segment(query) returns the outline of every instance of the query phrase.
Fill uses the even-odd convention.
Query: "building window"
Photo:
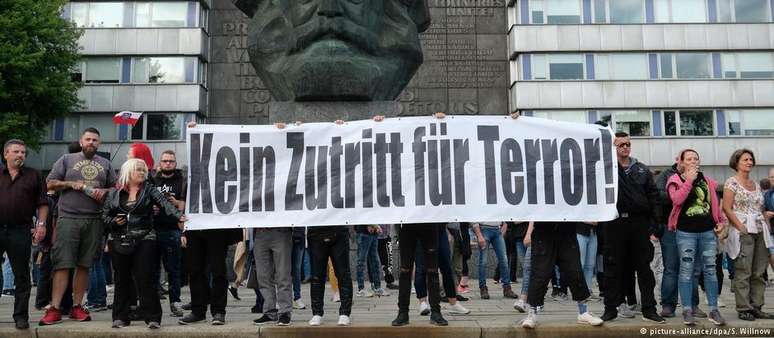
[[[721,58],[722,62],[723,78],[757,79],[766,78],[774,78],[774,53],[760,52],[744,52],[742,53],[724,53]]]
[[[744,23],[769,22],[770,5],[768,0],[717,0],[718,12],[718,22],[737,22]]]
[[[714,136],[714,115],[712,110],[682,110],[680,111],[664,111],[665,135],[670,136]]]
[[[533,111],[533,117],[548,119],[558,121],[570,122],[579,123],[587,123],[586,115],[587,115],[585,111]]]
[[[726,111],[726,117],[728,128],[728,135],[735,136],[774,136],[774,110],[743,110],[739,111]]]
[[[581,0],[533,0],[529,2],[529,9],[532,24],[581,24]]]
[[[633,23],[645,23],[645,2],[642,0],[594,0],[593,3],[594,23],[601,23],[626,24]]]
[[[80,77],[82,78],[85,83],[119,83],[121,74],[121,58],[90,58],[83,61],[80,70],[83,72]],[[75,76],[77,78],[77,72]]]
[[[616,132],[625,132],[634,137],[651,136],[651,115],[649,111],[599,111],[599,117],[600,121],[604,122],[611,126]]]
[[[113,114],[84,114],[80,116],[80,130],[90,127],[96,128],[100,133],[100,137],[101,141],[117,141],[117,126],[112,121]],[[71,140],[78,140],[75,138]]]
[[[123,27],[124,8],[124,4],[120,2],[95,2],[91,3],[81,2],[73,2],[71,5],[71,19],[78,27],[93,28],[112,28]]]
[[[661,79],[706,79],[710,78],[712,73],[711,68],[711,57],[709,53],[664,53],[660,55]]]
[[[654,5],[655,15],[655,21],[658,23],[703,23],[708,21],[707,17],[706,0],[655,0]]]
[[[547,79],[554,80],[584,80],[584,57],[580,54],[538,54],[532,56],[532,72],[534,80],[543,80]]]
[[[623,53],[621,54],[596,54],[594,58],[595,60],[595,79],[604,80],[644,80],[648,79],[648,60],[646,54],[630,53]]]
[[[150,141],[167,140],[182,140],[183,114],[171,113],[149,113],[142,116],[138,123],[131,127],[131,140],[146,140]]]
[[[187,12],[188,2],[156,2],[152,3],[146,2],[138,2],[135,6],[135,27],[185,27],[189,26],[187,21],[188,17]]]
[[[186,58],[193,62],[195,58],[173,57],[142,57],[133,59],[132,81],[135,83],[180,83],[195,82],[196,80],[192,74],[187,74],[189,71],[193,73],[193,69],[186,69]],[[185,81],[188,79],[192,81]]]

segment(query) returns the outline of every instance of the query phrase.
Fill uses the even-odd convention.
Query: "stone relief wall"
[[[432,26],[420,36],[424,53],[424,63],[399,98],[400,115],[426,115],[436,111],[445,111],[450,114],[506,114],[508,105],[507,87],[508,71],[506,9],[506,0],[430,0]],[[250,63],[247,51],[247,18],[228,0],[214,0],[210,15],[211,44],[209,70],[209,81],[210,104],[209,123],[251,124],[268,123],[269,104],[273,99],[263,83],[257,76]]]

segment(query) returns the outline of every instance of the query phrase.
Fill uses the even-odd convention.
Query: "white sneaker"
[[[373,289],[374,294],[379,297],[391,296],[390,295],[390,293],[386,290],[383,288],[379,288],[374,290]]]
[[[470,310],[461,305],[459,301],[453,305],[450,305],[448,308],[449,313],[455,315],[465,315],[470,313]]]
[[[305,309],[306,307],[306,305],[301,301],[303,300],[300,299],[293,301],[293,306],[292,304],[293,309]]]
[[[365,289],[361,289],[357,291],[356,296],[359,297],[369,297],[369,298],[374,296],[374,294],[371,290]]]
[[[332,302],[336,302],[336,303],[340,302],[340,294],[337,292],[333,294],[331,300]]]
[[[516,310],[521,313],[525,313],[527,309],[527,305],[526,304],[523,300],[519,299],[517,300],[516,300],[513,306],[515,310]]]
[[[345,315],[340,315],[339,318],[337,326],[348,326],[351,324],[351,320],[349,316]]]
[[[618,312],[618,315],[624,318],[633,318],[636,316],[627,304],[622,304],[617,307]]]
[[[419,311],[421,316],[426,316],[430,314],[430,308],[429,304],[425,301],[423,301],[420,303],[420,307]]]
[[[577,323],[584,324],[588,324],[593,326],[597,326],[601,325],[605,322],[604,321],[598,317],[594,316],[591,312],[587,311],[587,312],[578,315],[577,318]]]
[[[521,321],[521,324],[522,328],[534,329],[537,325],[538,321],[536,312],[531,308],[530,308],[528,312],[527,317]]]
[[[310,319],[309,324],[311,326],[320,326],[322,322],[322,317],[318,315],[315,315]]]
[[[412,286],[411,291],[412,294],[416,294],[416,290],[414,286]]]

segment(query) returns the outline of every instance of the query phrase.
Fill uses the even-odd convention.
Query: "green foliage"
[[[12,137],[23,139],[30,148],[38,149],[42,138],[46,135],[47,127],[52,120],[78,109],[79,105],[77,94],[80,83],[71,80],[71,74],[78,61],[78,39],[81,33],[72,23],[63,19],[60,13],[67,0],[0,0],[0,73],[0,143]]]

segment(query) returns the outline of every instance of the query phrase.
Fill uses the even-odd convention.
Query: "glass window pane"
[[[86,60],[86,74],[85,83],[120,83],[120,58],[94,58]]]
[[[578,54],[557,54],[553,55],[549,55],[549,69],[550,79],[554,80],[561,79],[565,79],[580,80],[584,79],[583,72],[583,56]]]
[[[650,113],[647,111],[616,111],[614,115],[616,130],[625,132],[632,136],[651,136],[651,128]]]
[[[774,77],[774,64],[772,61],[772,53],[760,52],[746,52],[744,53],[738,53],[737,55],[739,63],[740,78],[770,78]]]
[[[679,111],[680,127],[680,135],[685,136],[711,136],[714,134],[713,123],[713,116],[712,111]]]
[[[185,79],[184,58],[180,57],[160,57],[158,58],[150,58],[149,65],[149,83],[184,83]]]
[[[664,111],[664,117],[665,135],[668,136],[675,136],[677,135],[676,126],[676,112],[672,111]]]
[[[611,54],[611,79],[620,80],[643,80],[648,79],[648,62],[646,54],[639,54],[631,53],[629,54]]]
[[[706,15],[706,0],[672,0],[672,22],[679,23],[696,23],[707,22]]]
[[[131,130],[131,136],[130,136],[132,140],[143,140],[143,130],[144,122],[146,117],[147,116],[143,115],[134,126],[130,126]]]
[[[112,3],[91,3],[90,6],[88,27],[101,27],[110,28],[123,26],[123,17],[124,7],[123,3],[117,2]]]
[[[544,19],[543,0],[534,0],[529,2],[530,11],[533,24],[544,24]]]
[[[721,60],[723,76],[725,78],[737,78],[736,69],[736,64],[735,66],[736,59],[735,54],[729,53],[723,53],[721,56]]]
[[[64,121],[64,125],[63,140],[73,141],[79,139],[80,133],[80,126],[79,124],[80,120],[79,116],[75,115],[67,116]]]
[[[188,2],[156,2],[153,4],[152,23],[152,27],[185,27],[187,19],[187,10]]]
[[[731,0],[717,0],[718,12],[718,21],[721,22],[732,22]]]
[[[740,111],[725,111],[725,115],[726,117],[728,130],[727,131],[728,135],[741,135],[741,126]]]
[[[147,140],[176,140],[181,139],[182,121],[182,114],[148,114],[146,118],[148,123],[147,132]]]
[[[133,58],[132,78],[132,82],[137,83],[149,83],[148,74],[148,69],[150,58]]]
[[[89,114],[87,115],[81,115],[80,118],[81,126],[80,130],[90,127],[96,128],[100,133],[100,137],[101,141],[117,141],[117,127],[112,121],[112,114]]]
[[[747,136],[774,136],[774,110],[746,110],[742,112],[744,135]]]
[[[151,22],[150,3],[144,2],[139,2],[135,4],[135,27],[151,27]]]
[[[71,4],[71,20],[79,27],[85,27],[88,23],[88,3],[75,2]]]
[[[547,4],[546,15],[548,24],[581,24],[581,11],[580,2],[577,0],[546,0]]]
[[[698,79],[709,78],[711,77],[710,66],[710,55],[707,53],[675,53],[676,69],[677,79]]]
[[[673,78],[672,61],[672,54],[670,53],[665,53],[660,55],[661,78],[664,79],[669,79]]]
[[[766,22],[768,18],[768,9],[767,2],[770,0],[735,0],[735,10],[736,22]]]
[[[610,55],[606,54],[598,54],[594,56],[595,66],[595,78],[599,80],[607,80],[611,79],[609,67],[609,63]]]
[[[605,23],[607,22],[606,17],[606,0],[594,0],[594,11],[595,15],[594,20],[595,23]]]
[[[570,122],[579,123],[587,123],[586,119],[586,115],[587,115],[585,111],[533,111],[533,117],[536,117],[558,121]]]
[[[654,0],[654,8],[655,12],[654,14],[656,23],[667,23],[671,22],[670,11],[670,0]]]
[[[532,57],[533,79],[538,80],[544,80],[548,77],[546,77],[545,55],[533,55]]]
[[[643,0],[616,0],[614,1],[610,1],[610,23],[644,23],[644,15]]]

